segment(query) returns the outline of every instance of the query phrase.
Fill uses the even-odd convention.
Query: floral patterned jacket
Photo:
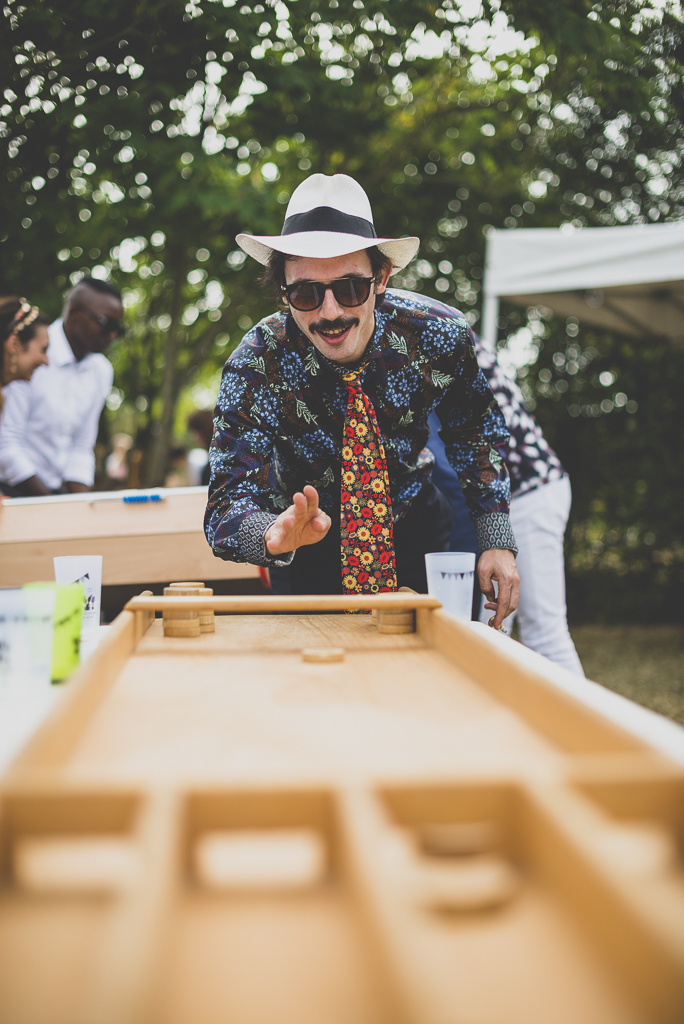
[[[267,566],[288,564],[293,554],[272,556],[265,549],[264,534],[278,514],[289,506],[293,493],[309,483],[318,489],[321,507],[331,516],[340,516],[341,452],[347,394],[341,375],[350,368],[326,360],[300,332],[288,311],[265,318],[251,329],[225,364],[214,419],[215,426],[210,458],[212,472],[205,522],[206,537],[217,557]],[[476,359],[470,327],[460,312],[433,299],[403,291],[387,290],[385,302],[375,312],[375,330],[364,356],[363,387],[374,407],[386,452],[394,520],[401,519],[431,473],[433,456],[425,447],[429,433],[427,418],[434,409],[439,413],[448,459],[458,474],[477,532],[480,549],[516,547],[509,521],[510,486],[505,462],[509,435],[501,412]]]

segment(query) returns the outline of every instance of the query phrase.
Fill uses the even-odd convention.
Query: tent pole
[[[499,297],[485,291],[483,297],[482,340],[492,348],[495,349],[497,340],[497,321],[499,310]]]

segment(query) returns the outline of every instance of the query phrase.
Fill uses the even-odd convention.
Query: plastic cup
[[[0,691],[21,694],[38,689],[46,689],[50,687],[53,644],[53,621],[56,595],[54,586],[50,588],[13,588],[0,590]]]
[[[82,623],[82,638],[86,638],[100,626],[100,619],[102,566],[103,559],[101,555],[82,555],[78,556],[57,556],[53,558],[56,583],[63,584],[80,583],[84,591],[84,605]]]
[[[24,585],[24,591],[52,591],[54,604],[51,677],[53,682],[61,681],[69,677],[78,666],[80,661],[80,642],[83,611],[85,604],[85,592],[81,583],[76,582],[68,584],[48,583],[33,583]]]
[[[471,552],[437,552],[425,554],[428,589],[429,594],[440,601],[444,609],[459,620],[470,621],[472,617],[472,606],[476,555]]]

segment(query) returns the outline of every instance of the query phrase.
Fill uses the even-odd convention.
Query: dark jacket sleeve
[[[502,412],[476,359],[472,335],[468,329],[468,336],[454,379],[436,410],[441,424],[440,436],[444,442],[446,457],[459,478],[465,499],[476,529],[479,549],[504,548],[517,551],[509,519],[510,485],[508,470],[505,463],[509,434]]]
[[[275,444],[277,413],[268,389],[261,350],[262,339],[258,328],[251,331],[225,365],[214,416],[214,433],[210,451],[211,477],[205,521],[205,535],[215,555],[223,559],[267,566],[288,565],[294,553],[271,556],[266,550],[264,536],[271,524],[288,504],[278,483]]]

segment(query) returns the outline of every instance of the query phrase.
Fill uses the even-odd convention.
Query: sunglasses
[[[78,308],[94,321],[99,324],[103,335],[109,335],[113,334],[117,337],[122,337],[126,334],[126,329],[124,325],[115,319],[96,312],[82,305]]]
[[[339,305],[348,308],[360,306],[368,300],[374,278],[344,277],[328,283],[318,282],[303,282],[285,286],[281,289],[292,307],[299,311],[312,311],[318,308],[323,304],[326,292],[330,289]]]

